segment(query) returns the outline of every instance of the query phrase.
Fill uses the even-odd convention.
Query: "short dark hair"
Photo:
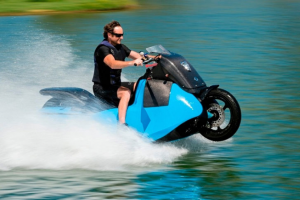
[[[105,39],[108,39],[108,37],[107,33],[113,33],[114,28],[118,26],[122,26],[121,25],[120,23],[116,21],[113,21],[109,23],[104,26],[104,30],[103,35]]]

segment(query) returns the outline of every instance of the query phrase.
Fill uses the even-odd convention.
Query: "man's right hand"
[[[143,66],[143,62],[142,58],[138,58],[134,60],[134,65],[137,66]]]

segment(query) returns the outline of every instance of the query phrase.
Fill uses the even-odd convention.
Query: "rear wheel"
[[[221,141],[226,140],[233,136],[239,128],[241,120],[241,112],[240,107],[236,99],[228,92],[222,89],[215,89],[209,92],[203,102],[203,106],[213,115],[202,128],[198,131],[206,138],[213,141]]]

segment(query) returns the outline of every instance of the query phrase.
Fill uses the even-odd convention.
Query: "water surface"
[[[214,1],[141,1],[142,7],[138,10],[85,14],[7,17],[0,17],[0,113],[0,198],[6,199],[142,199],[297,199],[300,193],[299,167],[300,163],[299,87],[300,65],[300,1],[267,0],[246,2],[212,0]],[[239,100],[243,116],[241,127],[233,138],[223,142],[215,143],[207,141],[198,134],[181,141],[164,144],[153,144],[133,131],[123,131],[85,117],[65,121],[42,115],[39,110],[47,98],[39,94],[39,90],[46,87],[65,86],[80,87],[92,92],[93,58],[93,50],[102,39],[102,27],[111,20],[118,20],[122,24],[125,34],[123,43],[134,50],[139,51],[156,44],[161,44],[171,51],[181,54],[192,63],[208,85],[219,84],[221,88],[229,91]],[[123,79],[134,81],[144,73],[145,69],[141,67],[124,68]]]

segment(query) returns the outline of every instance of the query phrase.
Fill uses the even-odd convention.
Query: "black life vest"
[[[105,46],[109,48],[109,50],[112,54],[116,60],[124,61],[126,57],[126,53],[122,45],[120,45],[116,48],[106,40],[103,40],[96,48],[94,54],[94,60],[95,68],[94,73],[93,82],[101,85],[105,88],[114,85],[120,85],[121,83],[121,75],[122,69],[112,69],[103,62],[104,58],[100,55],[98,55],[98,50],[101,46]]]

